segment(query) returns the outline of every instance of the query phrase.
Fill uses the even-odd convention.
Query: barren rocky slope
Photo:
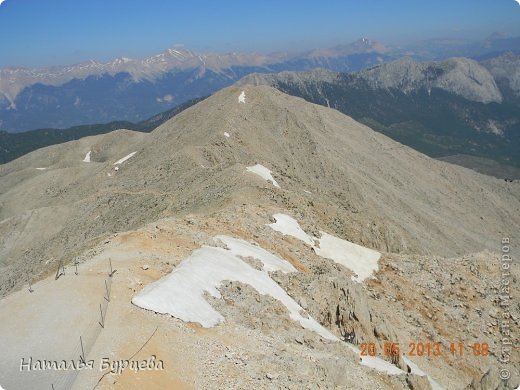
[[[3,272],[2,292],[8,291],[28,276],[38,274],[44,268],[55,268],[60,261],[69,262],[82,245],[111,232],[128,230],[163,216],[214,209],[244,197],[294,208],[340,235],[358,243],[384,251],[426,254],[453,255],[494,248],[504,233],[519,231],[519,184],[504,182],[430,159],[375,132],[336,111],[307,103],[301,99],[290,97],[268,87],[245,87],[247,103],[238,103],[239,88],[231,87],[189,109],[146,136],[142,134],[118,132],[39,150],[1,167],[0,188]],[[258,192],[250,187],[255,178],[245,173],[245,167],[256,163],[267,165],[283,189]],[[134,150],[137,154],[122,164],[119,171],[114,171],[114,162]],[[88,150],[92,151],[90,164],[82,161]],[[313,198],[309,202],[303,190],[313,192]]]
[[[75,384],[76,388],[131,388],[138,385],[219,388],[427,388],[511,388],[519,383],[517,363],[511,363],[512,377],[508,383],[497,380],[500,333],[497,321],[499,268],[498,254],[503,236],[516,243],[520,229],[520,185],[499,180],[429,158],[374,131],[335,110],[315,105],[265,86],[229,87],[175,117],[149,134],[120,131],[42,149],[0,167],[0,236],[2,267],[0,276],[1,302],[0,344],[7,346],[0,362],[0,383],[8,389],[17,383]],[[275,295],[263,293],[241,280],[223,279],[216,290],[205,290],[203,297],[225,320],[212,329],[131,305],[154,288],[150,283],[195,263],[184,258],[209,251],[229,257],[233,251],[220,235],[242,239],[249,251],[274,254],[291,272],[269,269],[258,254],[231,258],[278,289]],[[97,321],[99,288],[110,258],[117,271],[112,283],[112,294],[104,328],[88,347],[88,356],[98,360],[109,354],[119,358],[132,356],[157,327],[145,352],[163,358],[170,369],[159,376],[144,372],[115,375],[95,370],[74,376],[6,374],[20,363],[20,355],[29,353],[20,340],[52,330],[38,341],[38,355],[65,358],[76,349],[79,336],[68,324],[70,314],[77,317],[78,329]],[[358,260],[332,260],[326,256],[323,232],[381,252],[371,277],[361,283],[350,266]],[[386,341],[408,346],[410,342],[441,343],[446,353],[442,358],[384,357],[359,361],[359,348],[363,342],[375,342],[380,352]],[[277,213],[287,214],[300,223],[297,238],[273,229]],[[75,259],[80,261],[78,280],[70,266],[59,280],[44,275]],[[475,343],[489,342],[491,355],[477,358],[467,351]],[[463,343],[466,353],[456,360],[448,354],[450,343]],[[513,296],[511,308],[514,323],[518,324],[518,299]],[[32,277],[34,293],[12,291],[25,285]],[[518,286],[518,269],[513,266],[511,286]],[[166,296],[166,306],[175,304],[176,294]],[[512,362],[518,361],[518,350],[513,351]],[[512,256],[518,256],[518,249],[512,245]],[[514,329],[511,336],[517,343],[518,333]],[[67,323],[66,333],[58,330]]]
[[[482,62],[482,65],[487,68],[501,88],[507,95],[512,95],[511,98],[516,98],[518,102],[520,95],[520,56],[509,53],[504,54],[504,55]]]

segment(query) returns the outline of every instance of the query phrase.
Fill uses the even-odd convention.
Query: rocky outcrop
[[[520,97],[520,56],[508,53],[501,56],[482,62],[482,65],[489,70],[497,82],[503,82],[516,96]]]
[[[349,75],[341,80],[344,87],[357,88],[367,86],[372,89],[395,90],[408,94],[422,90],[427,91],[437,88],[475,102],[487,103],[494,102],[498,103],[502,102],[502,95],[491,73],[476,61],[466,58],[453,58],[440,62],[417,62],[409,56],[402,59],[386,63]],[[340,78],[340,74],[326,70],[319,69],[314,71],[300,72],[282,72],[276,75],[268,74],[251,74],[242,79],[239,84],[267,85],[290,84],[303,91],[308,90],[310,85],[315,85],[319,83],[336,83]]]
[[[417,91],[421,89],[430,90],[435,87],[476,102],[487,103],[494,102],[501,103],[502,96],[492,76],[485,68],[475,61],[467,58],[454,58],[441,62],[417,62],[408,56],[400,60],[384,64],[358,73],[355,78],[364,80],[373,88],[396,89],[406,93]]]

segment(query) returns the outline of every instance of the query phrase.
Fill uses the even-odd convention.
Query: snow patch
[[[307,190],[303,190],[304,192],[308,194],[313,194],[311,192]]]
[[[372,276],[373,273],[378,270],[378,262],[381,255],[378,251],[373,250],[336,237],[325,232],[320,231],[321,239],[309,236],[300,226],[297,220],[285,214],[276,214],[272,216],[275,218],[276,223],[267,225],[285,235],[290,235],[300,240],[313,247],[317,255],[334,261],[345,266],[358,275],[351,279],[360,283]],[[314,245],[317,240],[319,245]]]
[[[330,259],[350,269],[358,275],[352,279],[360,283],[372,276],[373,272],[377,271],[378,267],[378,261],[381,255],[379,252],[336,237],[327,233],[320,231],[321,237],[319,240],[319,246],[314,249],[319,256]]]
[[[39,167],[35,169],[38,170],[42,171],[48,169],[44,167]]]
[[[360,356],[360,350],[356,347],[352,345],[348,344],[346,345],[357,354],[361,358],[360,364],[374,369],[380,372],[385,373],[389,375],[400,375],[406,373],[396,366],[385,360],[377,357],[365,356]],[[405,357],[403,359],[408,366],[409,366],[412,373],[421,376],[426,376],[428,379],[433,390],[443,390],[443,387],[435,381],[428,375],[421,370],[418,366]]]
[[[187,258],[169,275],[147,286],[132,299],[132,303],[140,307],[160,313],[168,314],[187,322],[197,322],[205,327],[212,327],[224,321],[223,316],[212,307],[204,298],[205,292],[216,298],[222,297],[218,289],[223,280],[237,281],[251,285],[261,294],[270,296],[278,300],[286,306],[292,319],[300,323],[304,328],[314,331],[326,339],[338,341],[337,337],[309,316],[302,316],[303,309],[274,281],[269,277],[268,270],[281,270],[289,273],[293,268],[289,263],[256,246],[244,241],[225,236],[217,236],[231,249],[226,249],[205,246],[195,251]],[[243,261],[239,256],[251,256],[261,261],[265,268],[261,271],[255,269]]]
[[[228,132],[224,132],[224,136],[228,138],[230,137],[230,134]]]
[[[246,101],[246,98],[245,91],[242,91],[238,98],[238,102],[240,103],[244,103],[245,105]]]
[[[81,161],[88,163],[92,162],[91,161],[91,151],[89,151],[86,155],[84,159]]]
[[[400,375],[404,373],[404,371],[387,361],[383,359],[377,357],[367,356],[360,356],[360,350],[356,347],[352,345],[347,344],[349,348],[355,352],[361,358],[360,364],[371,368],[389,375]]]
[[[272,272],[279,270],[283,271],[284,273],[297,272],[297,270],[289,263],[270,253],[259,246],[251,244],[243,240],[230,237],[228,236],[220,235],[215,237],[223,242],[230,251],[237,256],[242,257],[252,257],[261,260],[263,264],[263,271]]]
[[[293,218],[287,215],[283,214],[274,214],[273,216],[276,222],[268,225],[274,230],[280,232],[285,235],[289,235],[294,237],[302,241],[311,246],[314,246],[314,242],[313,238],[306,233],[300,226],[298,222]]]
[[[246,168],[247,170],[248,171],[256,174],[263,178],[263,179],[267,181],[271,181],[274,186],[278,188],[280,188],[279,184],[278,184],[272,176],[272,174],[270,170],[264,166],[260,164],[255,164],[257,165],[251,166]]]
[[[134,156],[137,152],[133,152],[131,153],[117,161],[112,165],[116,165],[121,164],[129,159]]]
[[[394,365],[380,358],[368,356],[363,356],[361,360],[360,364],[374,369],[380,372],[388,373],[386,374],[390,375],[400,375],[405,372]]]

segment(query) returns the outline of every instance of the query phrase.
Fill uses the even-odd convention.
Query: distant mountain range
[[[408,55],[418,59],[438,59],[461,53],[468,57],[490,58],[505,51],[520,52],[520,38],[508,38],[496,35],[479,42],[444,40],[434,40],[404,47],[388,47],[378,42],[365,38],[349,44],[297,53],[281,52],[267,55],[254,53],[200,54],[181,48],[171,48],[160,54],[144,59],[119,58],[107,63],[91,61],[70,66],[45,68],[41,69],[11,68],[0,69],[0,131],[17,132],[46,127],[59,128],[118,120],[137,122],[189,100],[208,95],[228,85],[253,72],[264,73],[310,70],[318,67],[340,72],[353,72]]]
[[[494,33],[482,40],[439,38],[420,41],[403,47],[397,48],[394,51],[402,55],[408,55],[420,60],[436,60],[445,59],[451,57],[466,57],[475,59],[479,61],[498,56],[507,52],[512,52],[516,54],[520,54],[520,37],[509,37],[501,33]]]

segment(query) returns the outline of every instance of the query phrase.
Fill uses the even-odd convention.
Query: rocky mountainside
[[[0,302],[0,343],[6,346],[0,361],[0,383],[10,389],[15,383],[74,384],[75,388],[127,388],[138,379],[148,386],[190,388],[301,387],[409,389],[448,388],[512,388],[519,383],[517,363],[511,363],[512,380],[503,383],[498,380],[499,328],[497,323],[498,253],[503,236],[516,243],[520,229],[520,188],[518,182],[506,182],[429,158],[374,131],[339,112],[283,93],[269,86],[232,86],[183,111],[148,134],[119,131],[43,148],[0,166]],[[38,335],[38,357],[74,356],[81,330],[97,325],[99,289],[110,261],[116,270],[103,327],[87,346],[89,358],[98,360],[110,353],[117,357],[156,355],[170,367],[167,373],[125,371],[121,376],[95,370],[72,374],[56,372],[20,374],[18,365],[33,337]],[[429,342],[442,344],[443,358],[383,355],[385,342],[400,343],[406,353],[410,342]],[[484,358],[471,355],[471,345],[484,342],[491,346],[492,354]],[[359,356],[366,342],[374,342],[379,348],[378,356]],[[466,353],[460,358],[450,357],[450,343],[463,343]],[[54,276],[60,263],[69,265],[57,281]],[[512,269],[513,284],[518,285],[518,269]],[[74,262],[79,263],[79,275],[74,275]],[[516,302],[511,309],[518,321]],[[32,294],[25,289],[32,279]],[[511,362],[518,362],[516,350]],[[512,246],[513,257],[520,251]]]
[[[442,62],[417,62],[409,56],[398,60],[379,65],[350,75],[352,85],[356,86],[364,84],[373,89],[394,90],[407,94],[415,93],[421,90],[431,91],[433,89],[439,89],[456,95],[471,101],[483,103],[501,103],[503,98],[493,76],[486,68],[475,61],[467,58],[452,58]],[[278,82],[298,84],[298,80],[305,83],[325,81],[329,83],[339,82],[339,75],[329,71],[320,69],[312,71],[298,73],[292,72],[282,72],[277,75],[259,75],[255,74],[245,77],[243,82],[266,83],[274,84]],[[507,66],[502,60],[496,59],[488,64],[496,64],[493,73],[498,76],[508,74],[513,70],[518,60],[517,56],[509,55],[503,58],[509,59]],[[509,77],[514,81],[514,72]]]
[[[509,53],[505,53],[507,54],[491,59],[482,62],[482,65],[488,69],[493,76],[500,88],[503,94],[509,99],[520,105],[520,56]]]
[[[1,182],[2,258],[9,270],[28,266],[35,273],[50,256],[57,260],[78,250],[77,246],[109,232],[134,228],[169,213],[192,212],[201,208],[213,208],[250,187],[242,178],[246,166],[265,162],[279,177],[280,186],[287,181],[303,189],[324,194],[324,203],[320,206],[331,219],[323,222],[338,233],[375,248],[395,252],[439,253],[445,255],[461,254],[472,248],[486,249],[493,247],[501,220],[513,211],[508,207],[518,199],[512,190],[517,184],[504,183],[434,161],[371,130],[336,111],[309,104],[265,87],[248,87],[245,91],[251,104],[237,103],[236,88],[226,90],[184,111],[148,135],[129,132],[123,134],[116,132],[41,149],[1,166]],[[462,198],[480,213],[474,215],[463,210],[455,210],[450,206],[456,198]],[[506,198],[493,202],[497,209],[485,208],[487,192],[500,190]],[[113,163],[131,152],[138,152],[116,172]],[[466,221],[467,229],[481,229],[481,234],[459,232],[461,221]],[[458,243],[446,244],[452,234],[463,234]],[[430,177],[436,177],[441,187],[432,192]],[[359,227],[343,224],[346,219],[359,220]],[[484,186],[476,194],[473,189],[475,179]],[[14,285],[15,281],[4,272],[4,292],[8,279]],[[31,263],[16,260],[25,256],[34,259]],[[42,232],[41,225],[45,221],[51,227]],[[90,150],[90,164],[82,161]],[[461,188],[453,189],[453,181],[460,182]],[[49,223],[50,214],[57,218],[56,223]],[[370,225],[370,233],[360,227]]]
[[[356,77],[366,83],[373,89],[394,89],[407,94],[423,89],[430,91],[434,88],[445,91],[475,102],[486,103],[502,103],[502,96],[491,74],[483,67],[475,61],[467,58],[454,58],[441,62],[417,62],[408,56],[400,60],[387,63],[377,67],[360,72]]]
[[[192,105],[204,99],[205,98],[199,98],[191,100],[139,122],[117,121],[106,123],[76,126],[70,128],[62,129],[47,128],[18,133],[11,133],[0,131],[0,164],[4,164],[32,151],[43,147],[62,143],[73,140],[77,140],[84,137],[107,133],[119,129],[124,129],[145,132],[149,132]]]
[[[505,89],[498,68],[508,59],[504,69],[513,69],[516,57],[508,55],[496,65],[492,75],[487,68],[472,60],[457,57],[441,62],[416,62],[410,57],[376,66],[356,73],[336,73],[324,70],[305,72],[282,72],[276,75],[252,74],[240,81],[245,84],[264,84],[274,86],[284,92],[304,98],[308,101],[335,108],[347,114],[396,140],[434,157],[444,157],[454,155],[470,155],[494,160],[499,163],[519,168],[518,150],[520,146],[520,107],[513,91]],[[494,172],[498,177],[505,177],[499,172]],[[490,62],[485,65],[493,69]]]

